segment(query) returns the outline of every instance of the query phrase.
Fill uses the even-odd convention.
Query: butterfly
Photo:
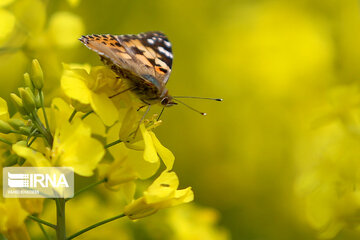
[[[99,35],[95,34],[83,36],[79,39],[85,46],[99,54],[103,63],[108,66],[121,78],[126,80],[129,86],[129,90],[136,94],[140,100],[149,106],[153,104],[159,103],[164,106],[167,107],[177,104],[169,93],[166,85],[170,76],[173,58],[172,46],[166,35],[160,32],[153,31],[142,33],[135,35],[117,35],[105,34]]]

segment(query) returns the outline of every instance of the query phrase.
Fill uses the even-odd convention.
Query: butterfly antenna
[[[223,101],[223,99],[219,98],[211,98],[203,97],[187,96],[173,96],[173,98],[186,98],[199,99],[210,100],[219,101]]]
[[[175,101],[180,103],[187,107],[188,108],[204,116],[208,115],[204,112],[201,112],[198,110],[192,107],[181,101],[177,99],[174,99]]]

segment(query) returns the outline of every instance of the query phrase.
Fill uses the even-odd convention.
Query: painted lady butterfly
[[[83,36],[79,39],[83,44],[100,55],[101,59],[105,64],[110,66],[112,70],[122,78],[127,80],[130,90],[136,94],[144,103],[150,106],[151,104],[160,103],[164,106],[171,106],[177,104],[169,94],[166,85],[170,75],[171,71],[173,57],[171,44],[167,37],[162,32],[148,32],[135,35],[113,35],[109,34],[99,35],[96,34]]]

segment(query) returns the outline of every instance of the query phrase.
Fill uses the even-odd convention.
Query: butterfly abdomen
[[[106,60],[106,58],[102,58],[102,60],[105,64],[110,66],[110,67],[121,79],[125,80],[127,84],[133,93],[137,95],[140,99],[148,102],[153,100],[158,99],[160,93],[159,92],[158,88],[151,82],[145,82],[144,84],[144,78],[140,77],[125,69],[121,68],[114,64],[108,64],[110,60]]]

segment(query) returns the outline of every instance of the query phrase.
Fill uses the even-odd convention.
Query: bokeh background
[[[156,130],[157,136],[176,156],[175,169],[183,186],[193,186],[196,204],[210,210],[201,213],[221,229],[229,239],[270,240],[293,239],[358,239],[360,234],[357,230],[360,219],[359,181],[360,153],[359,129],[360,35],[359,2],[354,0],[277,0],[226,0],[222,1],[208,0],[155,1],[137,0],[0,0],[0,96],[5,98],[21,84],[23,73],[29,70],[31,59],[38,58],[46,75],[47,101],[60,93],[59,82],[62,70],[61,62],[100,65],[99,57],[82,45],[77,39],[81,34],[125,34],[156,30],[166,33],[173,44],[174,62],[168,87],[171,94],[181,95],[225,98],[223,103],[189,99],[186,103],[209,114],[204,117],[181,106],[166,109],[163,118],[164,124]],[[134,231],[136,239],[165,239],[160,227],[150,221],[161,223],[161,214],[150,218],[146,233],[157,228],[157,234],[139,234],[145,230]],[[105,227],[102,234],[118,233],[119,239],[126,239],[127,227],[123,231]],[[99,200],[94,198],[82,206],[84,215]],[[199,239],[217,239],[214,232]],[[111,214],[111,209],[104,206],[100,212]],[[190,215],[188,221],[197,222],[196,218]],[[180,218],[181,212],[175,213],[171,217]]]

